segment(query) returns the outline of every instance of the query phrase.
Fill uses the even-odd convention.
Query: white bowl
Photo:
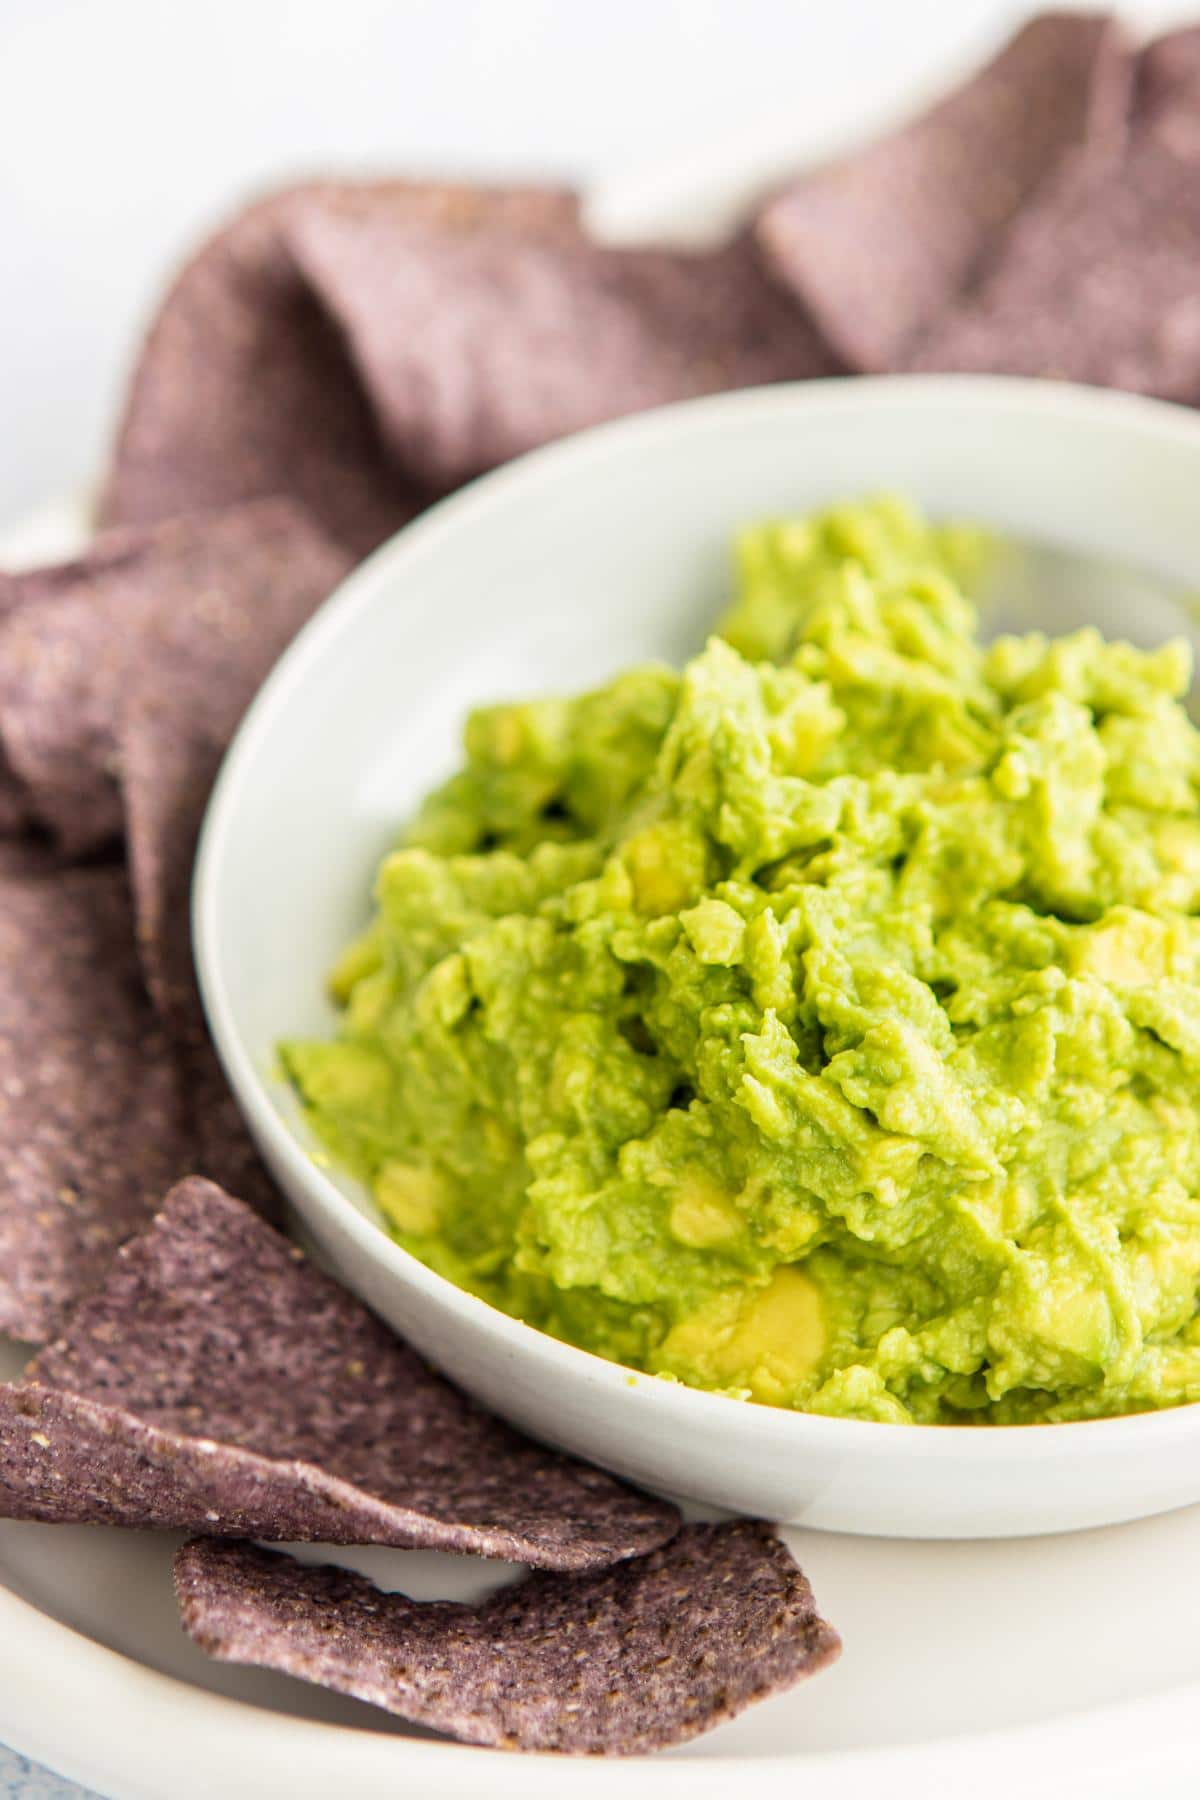
[[[218,1050],[261,1152],[329,1261],[348,1284],[463,1387],[534,1434],[655,1488],[739,1511],[835,1530],[901,1536],[1015,1536],[1115,1522],[1200,1500],[1200,1408],[1069,1425],[1004,1428],[890,1426],[789,1413],[663,1383],[557,1342],[453,1287],[385,1236],[366,1192],[311,1160],[293,1099],[273,1070],[279,1038],[331,1028],[322,980],[337,950],[367,916],[373,870],[421,791],[453,766],[463,713],[476,701],[587,685],[641,657],[685,658],[725,597],[729,535],[746,520],[891,487],[933,510],[1154,568],[1184,584],[1200,572],[1200,422],[1176,408],[1050,384],[942,376],[807,384],[699,401],[602,428],[525,458],[434,508],[360,567],[284,655],[241,726],[213,796],[197,865],[193,921],[201,986]],[[1129,619],[1129,635],[1146,636],[1145,620]]]

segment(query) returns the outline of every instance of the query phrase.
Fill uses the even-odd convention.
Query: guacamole
[[[1182,642],[1147,653],[1091,632],[980,641],[968,587],[976,539],[884,500],[748,529],[737,546],[737,598],[705,648],[682,670],[640,666],[583,696],[485,708],[467,722],[465,766],[430,798],[378,875],[375,918],[333,973],[343,1023],[335,1041],[288,1043],[284,1061],[324,1151],[368,1182],[394,1237],[438,1272],[539,1328],[634,1368],[767,1404],[876,1421],[1022,1423],[1121,1413],[1200,1399],[1200,738],[1181,706],[1191,667]]]

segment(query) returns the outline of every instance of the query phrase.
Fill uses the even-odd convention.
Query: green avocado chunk
[[[706,647],[682,670],[638,667],[583,697],[487,707],[468,721],[464,767],[431,797],[377,875],[375,919],[333,973],[342,1026],[333,1041],[285,1044],[282,1059],[323,1150],[369,1184],[389,1232],[440,1274],[551,1334],[638,1369],[763,1403],[883,1422],[1021,1423],[1122,1413],[1200,1399],[1200,738],[1180,705],[1192,671],[1182,642],[1148,653],[1090,631],[981,640],[969,590],[988,549],[982,533],[931,524],[887,498],[747,529],[737,545],[737,597]]]

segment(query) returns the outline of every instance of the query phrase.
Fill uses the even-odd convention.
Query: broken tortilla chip
[[[76,1310],[60,1340],[38,1355],[19,1382],[0,1390],[0,1515],[43,1520],[184,1528],[223,1535],[451,1550],[561,1569],[587,1569],[647,1551],[674,1535],[677,1510],[579,1462],[536,1445],[481,1410],[437,1374],[358,1302],[244,1206],[204,1179],[188,1179],[174,1189],[151,1227],[114,1258],[103,1284]]]
[[[819,1615],[808,1583],[781,1540],[763,1523],[685,1526],[666,1548],[590,1576],[535,1574],[477,1606],[408,1600],[340,1567],[308,1565],[249,1544],[196,1539],[176,1558],[176,1585],[184,1627],[202,1649],[220,1660],[271,1668],[366,1701],[419,1724],[470,1742],[512,1749],[615,1755],[653,1751],[690,1739],[831,1663],[841,1650],[838,1635]]]

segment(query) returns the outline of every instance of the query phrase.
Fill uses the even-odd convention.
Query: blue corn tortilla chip
[[[765,210],[759,233],[778,270],[810,306],[831,340],[857,368],[992,371],[1074,380],[1200,404],[1200,43],[1195,28],[1164,36],[1136,57],[1109,16],[1049,14],[1030,23],[992,64],[916,123],[860,154],[801,180]]]
[[[1200,404],[1200,169],[1149,135],[1136,143],[1116,170],[1071,170],[1026,215],[1014,230],[1003,261],[975,296],[931,334],[905,365],[914,369],[992,370],[1085,382],[1136,391],[1191,404]]]
[[[1003,254],[1005,238],[1025,207],[1068,160],[1100,166],[1117,154],[1123,138],[1133,65],[1120,30],[1106,15],[1047,14],[1029,23],[982,71],[917,120],[862,151],[801,178],[763,210],[757,229],[777,273],[805,301],[830,344],[856,369],[881,370],[895,366]]]
[[[148,1222],[165,1186],[191,1166],[192,1137],[172,1047],[147,998],[138,964],[127,878],[120,867],[55,871],[44,847],[16,841],[0,847],[0,1267],[0,1331],[35,1341],[57,1330],[68,1308],[97,1281],[119,1243]]]
[[[111,734],[100,725],[98,744],[94,742],[95,719],[79,674],[88,661],[69,624],[81,590],[116,578],[129,561],[134,548],[127,535],[114,533],[85,557],[49,567],[0,572],[0,711],[11,706],[10,734],[14,742],[15,758],[0,727],[0,834],[15,835],[34,818],[53,829],[66,854],[87,853],[118,831],[119,815],[111,767]],[[66,606],[66,628],[56,632],[63,602]],[[64,753],[62,739],[66,733],[77,754]],[[90,761],[85,753],[90,746],[97,752]]]
[[[142,952],[152,996],[167,1018],[195,1011],[187,921],[191,868],[198,829],[217,768],[241,716],[284,647],[351,568],[351,557],[287,500],[270,500],[118,535],[135,540],[137,557],[115,585],[92,577],[90,564],[81,564],[70,615],[24,619],[21,629],[40,653],[62,636],[97,651],[86,702],[102,721],[99,733],[113,771],[115,805],[127,844]],[[76,793],[95,764],[97,745],[74,741],[60,723],[60,754],[71,759]],[[106,641],[123,620],[131,625],[124,647],[105,650]],[[61,713],[66,695],[51,693],[51,711]],[[0,697],[0,738],[6,733],[6,712]],[[0,631],[0,667],[9,647]]]
[[[348,554],[287,500],[268,500],[142,529],[105,533],[85,556],[59,568],[6,577],[8,606],[0,620],[0,743],[19,779],[30,812],[55,838],[64,857],[89,855],[124,835],[136,916],[128,921],[130,945],[136,942],[152,999],[165,1023],[190,1116],[193,1160],[160,1171],[156,1189],[190,1168],[228,1183],[270,1216],[278,1210],[278,1195],[250,1142],[210,1045],[195,984],[189,933],[189,886],[196,838],[218,764],[242,713],[280,652],[351,566]]]
[[[25,835],[32,823],[30,806],[24,785],[11,768],[0,745],[0,840]]]
[[[537,443],[623,412],[724,387],[829,372],[838,367],[794,299],[771,279],[748,237],[707,255],[598,247],[580,228],[574,197],[556,190],[423,189],[394,185],[313,184],[273,198],[248,211],[198,253],[169,293],[141,355],[101,512],[109,524],[145,523],[197,508],[225,506],[268,493],[287,494],[356,554],[370,549],[444,488]]]
[[[202,248],[177,277],[151,330],[136,369],[100,511],[106,524],[146,524],[195,510],[224,507],[269,495],[289,495],[339,540],[361,555],[399,527],[427,498],[407,473],[393,468],[381,447],[371,407],[347,355],[339,329],[298,267],[291,247],[294,222],[312,210],[384,219],[398,232],[425,221],[466,233],[486,217],[552,231],[575,218],[575,197],[553,189],[489,190],[392,182],[314,183],[263,199]]]
[[[35,878],[47,878],[63,873],[63,862],[50,842],[44,837],[32,834],[6,836],[0,831],[0,880],[12,877]]]
[[[1151,43],[1141,54],[1138,63],[1135,105],[1135,131],[1150,135],[1177,154],[1193,160],[1200,160],[1200,27],[1193,26],[1167,34]]]
[[[468,1401],[352,1297],[246,1207],[203,1179],[177,1185],[149,1229],[120,1251],[102,1283],[75,1311],[62,1337],[38,1356],[19,1381],[0,1390],[0,1514],[19,1518],[187,1529],[230,1536],[388,1545],[464,1552],[560,1569],[587,1569],[639,1554],[670,1539],[680,1523],[676,1509],[568,1457],[537,1446]]]
[[[349,558],[300,513],[279,500],[214,515],[168,522],[151,530],[105,533],[85,556],[61,567],[5,577],[13,604],[0,617],[0,739],[9,765],[23,784],[32,814],[54,834],[66,856],[83,856],[120,834],[124,823],[120,759],[120,736],[128,717],[150,706],[171,712],[179,731],[223,742],[284,645],[350,567]]]
[[[293,253],[329,314],[338,320],[392,460],[440,490],[565,433],[652,406],[716,391],[835,372],[838,366],[793,298],[772,280],[748,234],[706,254],[599,246],[580,232],[536,232],[494,222],[467,233],[427,227],[397,232],[387,219],[311,208],[293,222]]]
[[[274,1669],[364,1700],[409,1720],[470,1742],[511,1749],[618,1755],[652,1751],[690,1739],[830,1664],[841,1650],[837,1634],[819,1615],[808,1583],[780,1539],[761,1523],[686,1526],[663,1550],[587,1576],[533,1575],[475,1607],[445,1602],[416,1603],[339,1567],[311,1566],[249,1544],[197,1539],[183,1548],[176,1558],[176,1585],[184,1628],[203,1650],[220,1660]]]

